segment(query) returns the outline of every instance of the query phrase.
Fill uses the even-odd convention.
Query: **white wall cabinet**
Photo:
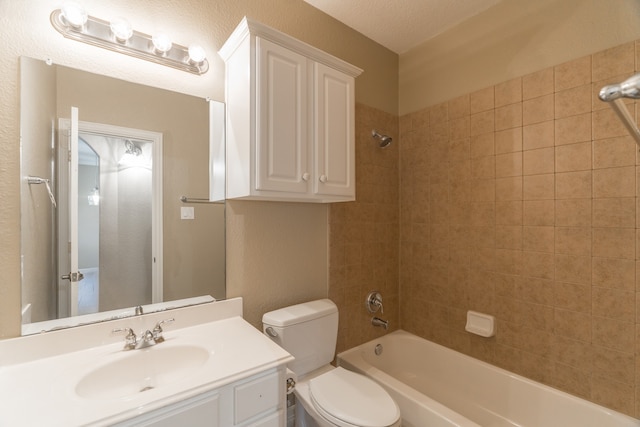
[[[116,427],[172,427],[176,426],[207,427],[284,427],[286,423],[286,390],[284,368],[255,375],[251,377],[179,402],[117,424]]]
[[[331,202],[355,200],[355,118],[354,79],[362,70],[315,48],[268,27],[244,18],[219,53],[226,62],[227,198],[315,202]]]

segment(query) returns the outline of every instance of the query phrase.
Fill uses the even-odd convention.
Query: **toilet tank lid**
[[[330,299],[321,299],[278,309],[264,314],[262,320],[263,324],[272,326],[281,327],[290,326],[333,314],[338,312],[337,306]]]

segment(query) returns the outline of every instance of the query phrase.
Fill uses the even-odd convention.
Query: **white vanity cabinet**
[[[286,419],[286,400],[284,372],[284,367],[275,371],[271,370],[228,385],[216,390],[209,391],[117,424],[116,427],[173,427],[177,426],[204,427],[284,427]]]
[[[0,426],[95,427],[119,426],[188,427],[284,427],[286,423],[286,365],[294,360],[292,356],[243,319],[241,298],[230,299],[170,310],[175,323],[163,333],[164,341],[142,349],[123,350],[124,339],[113,334],[112,330],[133,327],[137,331],[151,331],[158,322],[168,318],[165,311],[95,323],[90,325],[0,341]]]
[[[331,202],[355,200],[355,120],[354,79],[362,70],[315,48],[268,27],[244,18],[219,53],[226,63],[226,113],[227,145],[226,150],[227,198],[315,202]]]

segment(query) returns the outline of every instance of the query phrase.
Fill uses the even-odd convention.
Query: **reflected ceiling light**
[[[118,165],[128,167],[132,167],[136,166],[149,168],[151,167],[151,163],[150,159],[146,158],[143,154],[141,147],[132,141],[128,139],[124,141],[125,148],[125,152],[122,157],[118,163]]]
[[[113,35],[117,42],[122,43],[126,43],[133,35],[133,29],[129,21],[122,17],[118,17],[110,22],[110,29]]]
[[[210,67],[203,48],[195,45],[188,48],[182,45],[172,43],[171,38],[162,32],[152,36],[133,30],[130,23],[124,18],[116,18],[110,22],[91,16],[77,3],[70,2],[64,4],[62,8],[52,11],[50,18],[51,22],[55,29],[65,37],[71,39],[150,61],[199,75],[206,73]]]
[[[91,206],[98,206],[100,201],[100,196],[99,189],[98,187],[94,187],[87,197],[88,197],[88,204]]]

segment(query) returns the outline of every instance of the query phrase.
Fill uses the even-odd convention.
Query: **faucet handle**
[[[112,332],[113,334],[122,333],[126,333],[125,340],[125,348],[126,350],[135,348],[137,342],[137,338],[136,335],[131,328],[125,327],[127,328],[121,328],[113,329]]]
[[[170,323],[175,321],[175,318],[170,318],[157,322],[153,330],[153,336],[157,344],[158,343],[165,341],[162,335],[163,332],[162,325],[166,323]]]
[[[383,314],[384,312],[382,301],[382,297],[380,293],[376,291],[373,291],[368,294],[366,301],[366,306],[369,313],[376,313],[379,309]]]

